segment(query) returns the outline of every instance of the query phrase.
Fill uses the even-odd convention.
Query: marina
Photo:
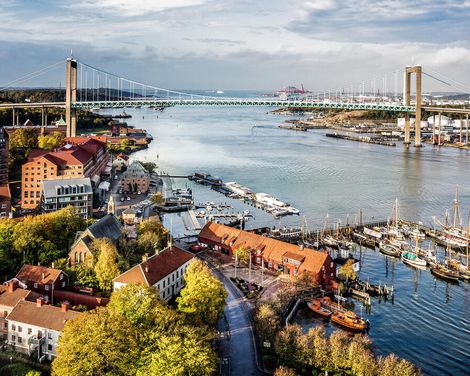
[[[340,231],[348,224],[375,222],[373,227],[386,228],[386,219],[397,196],[400,202],[400,217],[420,226],[420,230],[429,234],[420,248],[426,249],[434,234],[439,234],[440,228],[434,223],[433,216],[442,215],[452,202],[456,183],[461,187],[470,187],[470,176],[462,172],[469,168],[467,151],[455,149],[439,149],[431,147],[402,149],[325,138],[322,130],[310,130],[306,132],[286,132],[272,123],[285,121],[285,115],[267,114],[259,109],[232,110],[230,118],[220,109],[213,109],[209,112],[203,109],[175,108],[168,109],[152,121],[150,112],[142,108],[141,113],[145,112],[145,127],[158,136],[148,149],[137,153],[136,158],[150,161],[158,152],[162,169],[176,175],[188,176],[194,171],[207,171],[228,181],[238,181],[258,192],[267,192],[283,198],[301,211],[301,216],[287,216],[277,219],[265,211],[238,200],[227,197],[208,186],[189,181],[196,203],[230,203],[238,213],[249,209],[254,217],[245,223],[245,229],[265,227],[274,228],[285,239],[302,238],[302,233],[313,233],[307,241],[314,244],[316,240],[313,234],[325,227],[325,213],[329,213],[329,234],[334,233],[333,221],[341,220]],[[449,374],[447,370],[452,369],[457,374],[464,374],[470,361],[466,351],[466,339],[470,334],[470,285],[461,279],[458,285],[437,277],[429,270],[421,270],[404,265],[399,258],[387,256],[379,252],[378,247],[387,230],[376,239],[351,226],[350,238],[358,244],[350,253],[362,262],[358,276],[361,280],[394,287],[394,299],[372,299],[370,311],[366,312],[364,302],[354,299],[347,308],[359,313],[363,305],[364,315],[372,324],[368,333],[379,354],[395,353],[399,356],[410,359],[423,369],[425,375],[437,376]],[[307,309],[300,308],[294,320],[306,329],[316,325],[325,325],[328,333],[336,328]],[[461,189],[461,203],[465,219],[469,202],[467,193]],[[410,330],[414,326],[433,333],[425,342],[420,332]],[[436,247],[439,260],[444,260],[445,247]],[[456,255],[465,266],[465,253],[461,251]],[[410,246],[414,248],[414,239],[408,239]],[[447,348],[446,357],[442,353],[441,348]],[[252,130],[253,118],[258,126]],[[165,215],[164,223],[171,224]],[[287,141],[293,148],[285,148]],[[173,220],[174,229],[178,221]]]

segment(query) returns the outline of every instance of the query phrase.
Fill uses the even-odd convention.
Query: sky
[[[130,79],[161,87],[177,89],[238,89],[273,90],[289,85],[303,86],[312,90],[335,90],[346,87],[358,88],[363,83],[368,89],[375,78],[377,87],[386,85],[388,90],[402,89],[403,68],[407,65],[422,64],[425,71],[446,79],[453,79],[470,87],[470,0],[455,1],[437,0],[250,0],[0,0],[0,86],[14,79],[64,59],[72,53],[78,60]],[[24,84],[54,86],[64,85],[64,66],[59,66],[56,70]],[[424,90],[454,90],[425,76]]]

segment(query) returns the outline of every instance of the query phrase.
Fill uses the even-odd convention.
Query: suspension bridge
[[[240,106],[304,108],[322,110],[332,109],[337,110],[367,110],[392,112],[402,114],[405,119],[405,144],[411,144],[411,116],[414,115],[415,122],[414,133],[414,146],[421,146],[421,116],[423,110],[440,114],[456,114],[462,117],[466,116],[467,130],[470,113],[470,109],[426,106],[422,104],[422,75],[427,76],[450,86],[454,86],[422,70],[420,65],[406,67],[404,71],[404,88],[402,96],[398,92],[398,77],[395,71],[395,92],[392,96],[387,95],[387,81],[383,80],[382,91],[376,89],[375,78],[370,85],[370,90],[366,91],[365,82],[361,83],[356,91],[352,87],[333,91],[310,93],[299,99],[282,99],[269,97],[251,98],[237,98],[192,94],[158,87],[131,80],[78,61],[68,57],[65,62],[66,69],[65,102],[15,103],[0,103],[0,108],[13,108],[13,125],[15,125],[15,110],[25,108],[42,108],[44,124],[44,112],[49,108],[64,108],[67,127],[66,137],[76,136],[77,110],[91,110],[103,108],[132,108],[145,106],[162,108],[176,106]],[[60,66],[63,66],[63,60],[4,85],[0,90],[5,90],[20,82],[34,78]],[[415,85],[413,100],[411,83],[413,74]],[[454,82],[460,90],[468,88],[464,85]]]

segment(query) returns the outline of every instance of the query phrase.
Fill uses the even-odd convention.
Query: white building
[[[266,193],[257,193],[256,196],[256,200],[262,204],[272,207],[285,207],[289,206],[289,205],[270,195]]]
[[[43,180],[43,189],[41,202],[42,212],[51,212],[56,211],[71,205],[77,208],[79,214],[86,219],[91,218],[92,214],[93,192],[92,186],[90,178],[74,178],[70,179],[59,179]]]
[[[34,357],[41,362],[45,359],[50,360],[56,356],[56,349],[61,331],[68,320],[74,318],[81,313],[67,309],[69,304],[64,304],[60,307],[45,304],[43,299],[38,298],[36,302],[24,301],[26,300],[19,301],[6,318],[8,329],[8,344],[14,347],[16,351],[22,352]]]
[[[159,292],[159,297],[167,301],[179,293],[184,285],[184,274],[190,262],[194,256],[193,254],[173,245],[147,258],[145,256],[143,262],[135,266],[114,279],[113,282],[114,290],[117,290],[123,286],[133,283],[139,283],[149,287],[155,287]]]

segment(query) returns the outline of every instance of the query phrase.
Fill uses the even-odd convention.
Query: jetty
[[[328,137],[347,140],[360,142],[372,144],[377,144],[379,145],[395,147],[397,143],[387,140],[386,138],[382,137],[360,136],[354,136],[337,133],[336,132],[334,133],[326,133],[326,137]]]

